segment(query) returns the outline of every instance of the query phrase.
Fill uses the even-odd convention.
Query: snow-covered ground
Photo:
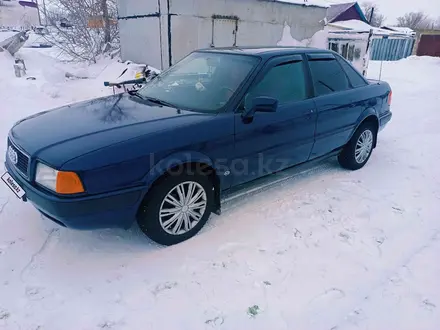
[[[213,216],[205,230],[192,240],[169,248],[160,247],[147,240],[137,229],[82,232],[62,228],[42,218],[29,203],[23,203],[13,196],[8,189],[0,185],[0,329],[16,330],[165,329],[277,329],[316,329],[435,330],[440,326],[440,170],[439,90],[440,58],[411,58],[393,63],[385,63],[382,78],[391,83],[394,93],[392,122],[380,135],[378,147],[366,167],[356,173],[343,170],[333,161],[259,194],[228,203],[223,216]],[[20,52],[27,61],[29,73],[38,79],[31,81],[15,78],[10,68],[10,60],[0,53],[0,97],[1,103],[0,138],[5,142],[8,130],[15,121],[29,114],[51,107],[109,93],[102,85],[106,62],[89,68],[89,75],[98,79],[65,81],[64,70],[82,70],[58,63],[40,51],[24,49]],[[378,78],[379,63],[371,63],[370,77]],[[0,162],[4,160],[4,142],[0,148]]]

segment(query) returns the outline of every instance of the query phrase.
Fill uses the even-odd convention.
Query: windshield
[[[143,97],[159,100],[165,103],[171,104],[177,108],[203,112],[216,112],[228,102],[259,61],[257,57],[219,53],[200,52],[196,52],[191,54],[162,74],[151,81],[143,88],[138,93]]]

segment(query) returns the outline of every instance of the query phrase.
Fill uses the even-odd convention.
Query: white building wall
[[[0,5],[0,27],[28,28],[32,26],[38,26],[39,24],[38,12],[36,8],[24,7],[18,4],[18,2],[13,1],[9,2],[4,2],[2,7]]]
[[[173,64],[192,51],[199,48],[230,46],[252,46],[277,45],[281,38],[286,24],[290,27],[291,36],[298,41],[311,38],[315,33],[323,29],[327,8],[308,6],[300,6],[279,2],[256,0],[153,0],[146,1],[131,0],[119,0],[119,19],[121,34],[121,49],[123,59],[146,63],[163,69],[169,66],[170,58]],[[167,28],[170,21],[171,27],[170,32]],[[171,40],[171,49],[167,46]],[[158,30],[162,31],[158,37]]]
[[[121,55],[123,59],[141,63],[145,63],[157,67],[161,68],[161,50],[160,46],[161,42],[160,19],[160,10],[158,1],[122,0],[118,2],[118,14],[120,19],[118,20],[120,32]]]
[[[344,57],[362,74],[368,72],[369,60],[370,56],[369,55],[368,45],[369,39],[369,33],[351,33],[348,31],[338,31],[334,30],[329,32],[328,37],[330,43],[338,45],[337,52]],[[343,52],[343,48],[344,44],[347,48],[347,53],[349,46],[354,47],[354,53],[352,58]]]

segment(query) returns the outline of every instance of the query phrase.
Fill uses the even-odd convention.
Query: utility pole
[[[39,0],[36,0],[37,8],[38,17],[39,21],[39,25],[41,26],[42,24],[40,12],[40,7],[38,1]]]
[[[372,24],[374,15],[375,7],[372,7],[371,10],[371,12],[369,20],[370,25]]]

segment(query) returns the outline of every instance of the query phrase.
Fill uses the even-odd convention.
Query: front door
[[[315,105],[311,97],[310,83],[306,74],[305,64],[301,55],[279,57],[270,61],[251,87],[247,96],[253,98],[260,96],[272,97],[278,100],[279,104],[277,111],[273,113],[256,113],[252,121],[248,122],[243,121],[241,111],[237,112],[235,116],[235,156],[231,168],[234,178],[234,185],[241,184],[303,162],[308,161],[314,142],[316,119]]]

